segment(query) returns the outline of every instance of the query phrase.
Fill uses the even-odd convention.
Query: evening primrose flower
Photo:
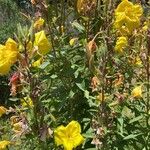
[[[80,124],[76,121],[71,121],[66,127],[62,126],[62,125],[56,128],[54,132],[54,135],[55,141],[57,145],[57,146],[62,145],[64,146],[64,150],[73,150],[73,148],[75,148],[84,142],[84,138],[83,137],[80,133],[81,133],[81,129]]]
[[[47,54],[51,49],[52,47],[51,43],[49,42],[45,34],[44,30],[41,31],[37,33],[35,33],[35,37],[34,46],[37,46],[38,50],[39,53],[43,55]]]
[[[7,112],[7,110],[4,106],[0,106],[0,117]]]
[[[0,45],[0,75],[4,75],[8,73],[12,65],[17,61],[17,57],[18,53],[17,44],[13,39],[9,38],[6,42],[5,45]]]
[[[11,142],[6,140],[2,140],[4,141],[0,141],[0,150],[6,150],[7,146],[11,144]]]
[[[142,96],[142,86],[141,85],[136,87],[132,90],[131,95],[132,97],[137,98],[141,98]]]
[[[123,37],[119,37],[117,40],[115,47],[115,51],[122,53],[124,48],[128,45],[128,42],[126,37],[122,36]]]
[[[44,19],[40,17],[34,24],[34,28],[36,29],[40,29],[43,25],[44,23]]]
[[[120,30],[120,31],[123,36],[126,32],[126,34],[131,34],[133,30],[139,27],[140,25],[140,18],[143,13],[143,10],[141,6],[137,4],[134,5],[133,3],[128,1],[129,0],[122,0],[122,1],[118,6],[115,11],[115,21],[114,25],[116,29]],[[121,32],[122,31],[124,32]]]

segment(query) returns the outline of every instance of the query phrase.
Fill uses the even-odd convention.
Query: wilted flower
[[[137,28],[138,26],[139,28],[140,22],[140,18],[143,12],[143,10],[141,6],[137,4],[134,5],[133,3],[128,1],[129,0],[122,0],[122,2],[120,3],[115,11],[115,22],[114,24],[116,29],[120,30],[120,32],[122,35],[127,34],[125,35],[130,34],[131,34],[133,30]]]
[[[77,3],[77,7],[78,13],[80,13],[85,15],[89,14],[87,15],[91,14],[90,15],[94,14],[94,11],[93,11],[96,5],[96,0],[78,0]]]
[[[20,73],[19,72],[15,72],[10,79],[9,85],[11,86],[11,95],[14,96],[17,94],[17,90],[19,86],[20,80]]]
[[[131,97],[138,98],[142,97],[142,86],[141,85],[136,87],[132,90],[131,95],[133,96]]]
[[[94,76],[91,81],[91,84],[92,92],[97,91],[98,91],[98,88],[100,84],[100,80],[95,76]]]
[[[15,124],[15,123],[19,122],[19,119],[21,119],[17,116],[12,116],[10,119],[11,125]]]
[[[95,137],[95,139],[94,137],[91,143],[91,144],[95,145],[97,149],[101,148],[102,144],[102,143],[99,139]]]
[[[117,87],[123,84],[124,76],[122,74],[118,73],[117,75],[117,79],[114,80],[114,86]]]
[[[84,142],[84,139],[82,135],[81,134],[81,129],[80,124],[76,121],[71,121],[66,127],[62,126],[62,125],[56,128],[54,132],[54,135],[55,141],[57,145],[57,146],[62,145],[63,145],[65,150],[73,150],[73,148],[75,148]]]
[[[2,140],[4,141],[0,141],[0,150],[6,150],[7,146],[11,144],[11,142],[6,140]]]
[[[115,47],[115,51],[122,53],[124,48],[128,45],[128,42],[126,37],[122,36],[123,37],[119,37],[117,40]]]
[[[37,33],[35,33],[35,37],[34,46],[37,46],[38,50],[39,53],[43,55],[47,54],[51,49],[52,48],[51,44],[48,40],[46,36],[44,31],[43,30]]]
[[[4,106],[0,106],[0,117],[7,112],[7,110]]]

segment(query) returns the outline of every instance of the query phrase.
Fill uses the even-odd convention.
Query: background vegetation
[[[78,150],[94,150],[98,149],[107,150],[150,150],[150,105],[149,94],[150,75],[149,71],[150,63],[149,59],[150,51],[150,9],[149,2],[136,0],[130,1],[141,6],[143,10],[143,14],[140,18],[140,25],[129,35],[125,35],[128,41],[126,45],[121,49],[122,53],[115,51],[118,38],[120,33],[113,25],[116,19],[115,10],[121,2],[120,0],[84,0],[83,4],[81,0],[66,0],[51,1],[41,0],[25,1],[0,0],[0,42],[4,44],[9,37],[13,38],[17,43],[23,47],[19,52],[19,57],[17,61],[11,68],[9,75],[4,76],[0,76],[0,103],[8,109],[6,114],[0,118],[0,140],[8,140],[12,142],[7,148],[14,150],[27,150],[31,149],[44,150],[46,149],[55,150],[63,149],[63,146],[56,147],[53,131],[60,125],[66,125],[73,120],[79,121],[82,129],[82,134],[85,139],[84,143],[76,148]],[[37,53],[32,57],[26,52],[30,41],[34,43],[35,38],[35,34],[43,29],[51,44],[50,52],[42,56]],[[9,84],[10,80],[14,74],[18,72],[15,95],[12,94],[12,90],[13,83]],[[24,126],[19,126],[18,133],[10,118],[16,115],[18,119],[17,123],[21,121]],[[34,24],[40,17],[44,19],[45,23],[42,27],[35,29]],[[34,44],[33,44],[31,50],[36,51]],[[29,98],[32,102],[33,107],[30,105]],[[139,91],[134,89],[141,86]],[[24,64],[24,58],[28,59]],[[22,102],[22,98],[25,103],[25,106]]]

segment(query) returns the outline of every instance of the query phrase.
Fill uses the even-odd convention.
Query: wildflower
[[[19,135],[26,134],[28,131],[28,126],[26,122],[22,120],[16,123],[12,124],[13,128],[12,130],[14,131],[16,137],[21,136]]]
[[[122,2],[120,3],[115,11],[115,22],[114,24],[116,29],[120,30],[121,34],[125,35],[124,34],[125,32],[121,32],[122,26],[124,29],[124,31],[126,31],[126,34],[131,34],[133,30],[139,27],[140,23],[140,18],[143,12],[143,10],[141,6],[137,4],[134,5],[133,3],[128,1],[129,0],[122,0]]]
[[[42,63],[43,59],[41,58],[39,58],[39,59],[33,62],[32,65],[33,67],[37,67],[38,68]]]
[[[136,87],[132,90],[131,95],[133,96],[131,97],[138,98],[142,97],[142,86],[141,85]]]
[[[24,108],[27,107],[33,107],[33,103],[30,97],[23,97],[25,98],[21,99],[21,104]]]
[[[123,37],[119,37],[117,40],[115,47],[115,51],[122,53],[124,48],[128,45],[128,42],[126,37],[122,36]]]
[[[44,23],[44,19],[40,17],[34,24],[34,28],[36,29],[40,29],[43,25]]]
[[[13,39],[9,38],[6,42],[5,45],[0,45],[0,75],[4,75],[8,73],[12,65],[16,62],[18,53],[17,44]]]
[[[11,125],[15,124],[15,123],[19,122],[19,119],[21,119],[17,116],[12,116],[10,119]]]
[[[62,126],[62,125],[55,129],[54,134],[55,141],[58,146],[61,145],[63,145],[65,150],[73,150],[71,149],[75,148],[84,142],[84,138],[83,137],[80,133],[81,133],[81,129],[80,124],[76,121],[71,121],[66,127]]]
[[[37,46],[38,50],[39,53],[43,55],[47,54],[50,50],[52,46],[51,45],[51,44],[48,40],[46,36],[44,31],[43,30],[35,34],[35,37],[34,46]]]
[[[4,150],[8,147],[7,146],[11,144],[11,142],[10,141],[2,140],[4,141],[0,141],[0,150]]]
[[[74,46],[77,40],[77,38],[72,38],[72,40],[71,38],[69,42],[70,46]]]
[[[142,65],[142,62],[139,56],[138,55],[135,59],[135,65],[140,66]]]
[[[4,106],[0,106],[0,117],[7,112],[7,110]]]

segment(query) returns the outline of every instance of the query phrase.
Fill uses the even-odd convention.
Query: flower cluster
[[[143,11],[141,6],[137,4],[135,4],[135,5],[127,0],[122,0],[122,2],[120,3],[115,11],[115,24],[114,22],[115,27],[121,34],[122,35],[127,35],[131,34],[134,30],[135,29],[139,27],[140,23],[140,18],[142,15]]]
[[[22,45],[17,44],[13,39],[9,38],[6,42],[5,45],[0,45],[0,75],[5,75],[9,72],[12,65],[18,60],[19,52],[19,51],[23,53],[23,49],[24,49]],[[32,53],[36,53],[34,52],[36,51],[38,55],[44,55],[48,53],[51,49],[51,44],[47,38],[45,34],[44,30],[43,30],[36,33],[35,32],[35,37],[34,42],[29,41],[26,46],[25,49]],[[33,43],[35,44],[32,44]]]
[[[132,4],[134,3],[127,1],[129,0],[122,0],[122,1],[118,6],[115,11],[115,20],[114,25],[118,32],[120,37],[118,39],[116,43],[115,50],[118,52],[123,52],[123,49],[127,46],[128,40],[127,42],[127,37],[132,34],[134,30],[140,26],[140,17],[142,16],[143,10],[141,6],[137,4]]]

